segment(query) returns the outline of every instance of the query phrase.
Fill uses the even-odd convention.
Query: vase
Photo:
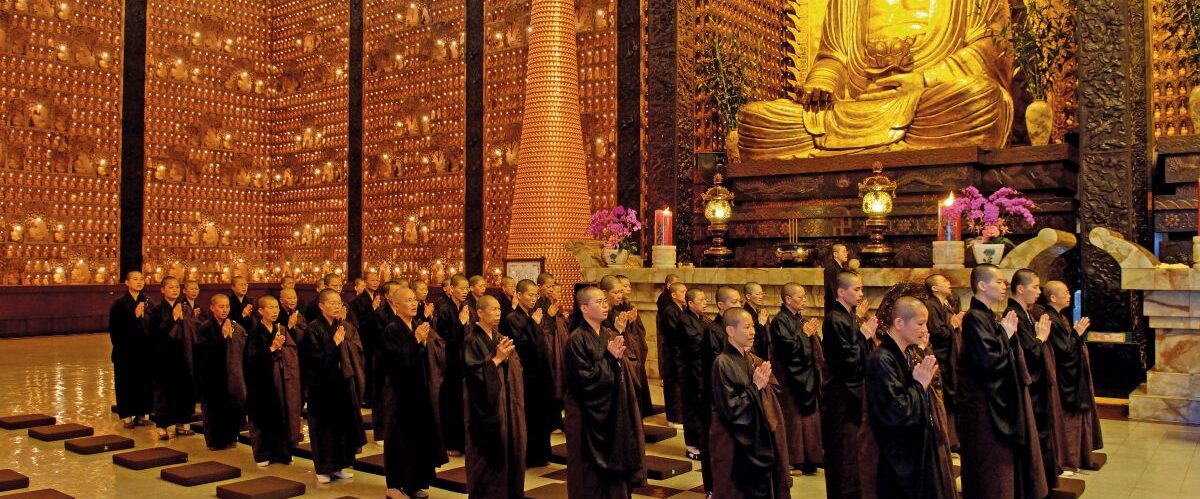
[[[1053,130],[1053,116],[1052,111],[1048,103],[1044,100],[1039,99],[1032,102],[1026,107],[1025,118],[1026,128],[1031,144],[1035,146],[1048,144]]]
[[[620,249],[612,249],[604,248],[602,253],[606,266],[610,268],[626,268],[629,255],[628,250]]]
[[[736,163],[740,162],[740,154],[738,148],[739,135],[736,129],[735,129],[726,135],[725,144],[726,158],[729,163]]]
[[[1188,94],[1188,110],[1189,116],[1192,126],[1192,133],[1195,134],[1200,128],[1200,85],[1196,85]]]
[[[1003,258],[1005,251],[1005,245],[1002,243],[976,243],[972,245],[972,249],[976,265],[987,264],[999,265]]]

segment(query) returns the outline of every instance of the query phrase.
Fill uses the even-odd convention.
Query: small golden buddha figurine
[[[1013,103],[1009,91],[1012,76],[1011,56],[998,33],[1009,21],[1008,3],[994,0],[831,0],[824,20],[819,51],[804,84],[799,103],[788,100],[753,102],[740,110],[737,147],[743,160],[786,159],[867,152],[974,145],[986,148],[1004,147],[1011,129]]]

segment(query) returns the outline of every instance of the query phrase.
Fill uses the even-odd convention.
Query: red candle
[[[1197,230],[1197,235],[1200,236],[1200,178],[1198,178],[1197,183],[1198,189],[1197,193],[1198,207]]]
[[[937,240],[942,241],[956,241],[961,239],[961,216],[952,218],[945,213],[954,203],[954,197],[952,194],[938,205],[938,231]]]
[[[654,244],[658,246],[669,246],[673,244],[673,216],[669,208],[666,208],[655,211],[655,240]]]

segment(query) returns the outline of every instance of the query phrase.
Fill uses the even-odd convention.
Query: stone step
[[[0,418],[0,429],[13,430],[25,429],[42,426],[48,426],[53,425],[57,422],[55,417],[42,414],[26,414],[22,415],[13,415]]]
[[[1153,395],[1148,393],[1144,384],[1130,394],[1129,419],[1193,424],[1200,424],[1200,395],[1191,397],[1174,397]]]
[[[121,453],[112,456],[114,464],[134,470],[142,470],[170,465],[186,463],[188,459],[188,454],[168,447],[156,447],[153,448]]]
[[[2,469],[0,472],[0,492],[9,491],[28,487],[30,482],[28,477],[11,469]]]
[[[160,473],[160,477],[165,480],[188,487],[237,478],[242,475],[241,470],[236,467],[213,461],[206,461],[197,463],[163,469]]]
[[[61,424],[31,428],[28,431],[28,435],[35,439],[45,441],[56,441],[91,436],[94,434],[93,428],[74,423]]]
[[[224,499],[284,499],[304,495],[306,491],[306,487],[303,483],[272,476],[261,477],[218,486],[216,489],[217,497]]]
[[[1147,372],[1146,391],[1147,395],[1171,397],[1191,398],[1195,399],[1200,398],[1200,374],[1178,373],[1151,370]]]
[[[115,435],[102,435],[98,436],[86,437],[67,440],[64,444],[65,448],[70,451],[80,454],[87,455],[113,451],[130,449],[135,446],[134,440],[126,437]]]

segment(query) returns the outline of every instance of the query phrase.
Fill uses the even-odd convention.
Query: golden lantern
[[[882,173],[882,163],[877,161],[872,166],[873,175],[858,184],[859,193],[862,199],[862,209],[868,217],[865,225],[869,235],[869,242],[861,252],[862,261],[865,266],[874,267],[890,267],[894,257],[894,253],[884,239],[884,234],[887,224],[887,216],[892,212],[897,184]]]
[[[732,250],[724,246],[729,221],[732,214],[732,202],[734,198],[734,194],[722,185],[723,176],[719,173],[714,176],[714,185],[707,190],[701,197],[705,203],[704,215],[709,223],[708,231],[712,238],[712,245],[703,252],[705,264],[712,267],[723,267],[732,265]]]

